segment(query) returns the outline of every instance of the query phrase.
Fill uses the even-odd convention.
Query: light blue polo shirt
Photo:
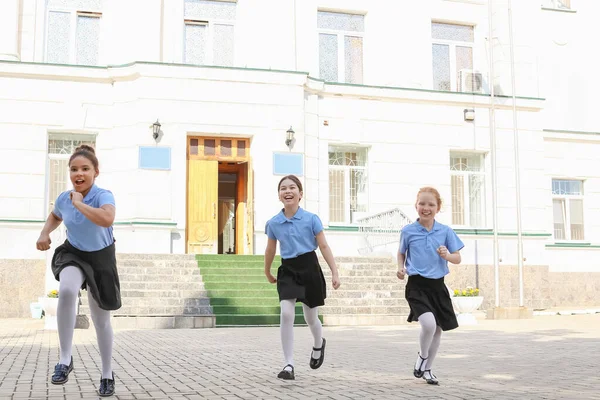
[[[54,208],[52,212],[59,218],[63,220],[67,230],[67,240],[76,248],[83,251],[98,251],[111,245],[114,241],[112,226],[107,228],[96,225],[75,208],[70,199],[70,190],[60,194],[56,200]],[[83,202],[91,207],[98,208],[106,204],[115,205],[114,195],[108,190],[102,189],[93,184],[90,190],[84,198]]]
[[[420,275],[427,278],[434,279],[438,279],[443,277],[449,273],[448,262],[439,256],[436,249],[443,245],[449,250],[449,254],[460,250],[464,247],[463,243],[453,230],[448,226],[435,221],[432,230],[428,231],[417,221],[404,227],[401,232],[399,253],[407,255],[405,263],[408,275]]]
[[[315,236],[324,230],[320,219],[317,215],[304,210],[299,207],[295,215],[289,219],[285,217],[283,210],[266,223],[265,231],[269,239],[280,241],[280,254],[283,259],[295,258],[300,255],[316,250],[318,246]]]

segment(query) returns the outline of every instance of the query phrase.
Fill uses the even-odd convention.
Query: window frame
[[[181,56],[183,64],[190,65],[207,65],[214,66],[214,35],[215,25],[225,25],[233,27],[233,53],[231,65],[222,65],[225,67],[231,67],[235,66],[235,54],[236,44],[235,39],[236,23],[236,19],[205,18],[199,19],[185,16],[185,4],[183,0],[183,16],[182,35],[183,43]],[[203,64],[194,64],[186,62],[186,50],[187,46],[186,37],[186,29],[187,25],[207,25],[206,38],[206,44],[205,59]],[[218,3],[234,3],[236,6],[236,17],[237,19],[237,1],[223,0],[209,0]]]
[[[319,28],[317,27],[317,49],[319,49],[318,54],[318,75],[319,79],[323,79],[320,75],[321,58],[320,55],[320,34],[336,35],[338,52],[337,56],[338,68],[338,79],[335,83],[364,84],[364,59],[365,31],[354,31]],[[345,42],[345,36],[356,37],[360,37],[362,40],[362,71],[361,82],[346,82],[346,77]],[[365,14],[360,14],[345,12],[322,10],[318,10],[317,13],[323,12],[350,15],[358,15],[364,18]]]
[[[46,8],[45,15],[44,40],[44,52],[43,50],[44,63],[49,63],[48,58],[49,21],[50,12],[64,13],[68,13],[70,21],[69,39],[70,41],[69,48],[68,65],[100,66],[102,59],[102,53],[101,49],[103,28],[103,14],[101,9],[94,9],[78,10],[74,8],[53,6]],[[96,64],[78,64],[77,59],[77,21],[79,16],[95,18],[99,19],[98,59]]]
[[[552,185],[556,181],[576,181],[581,183],[581,194],[576,195],[570,194],[555,194],[551,187],[552,201],[552,222],[553,224],[552,235],[554,242],[572,242],[574,243],[585,242],[586,238],[585,207],[585,194],[584,187],[585,181],[584,179],[570,178],[558,178],[554,177],[550,180]],[[583,239],[572,239],[571,224],[571,217],[570,213],[571,209],[570,201],[573,200],[580,200],[582,205]],[[556,238],[554,226],[555,225],[554,214],[554,200],[560,200],[564,201],[564,223],[565,237],[564,239]]]
[[[469,27],[473,29],[473,42],[441,39],[434,39],[430,29],[431,41],[431,45],[430,49],[432,53],[434,44],[441,45],[449,45],[450,79],[450,92],[455,92],[460,93],[459,88],[458,74],[456,58],[456,47],[470,47],[472,52],[472,70],[476,72],[475,63],[476,57],[475,34],[475,25],[472,24],[448,22],[432,20],[430,25],[439,24],[463,26]],[[434,63],[433,54],[432,55],[432,90],[445,91],[435,88],[435,82],[433,77],[434,67],[433,68]]]
[[[452,170],[452,164],[449,163],[450,187],[450,192],[452,197],[452,176],[463,176],[465,184],[465,192],[462,201],[464,205],[463,213],[463,217],[467,224],[456,224],[452,223],[452,226],[460,229],[487,229],[487,185],[486,156],[486,152],[472,152],[457,150],[451,150],[449,153],[449,162],[454,158],[460,158],[479,157],[480,167],[480,171],[468,171]],[[481,223],[477,225],[470,224],[470,196],[471,184],[469,178],[470,174],[480,176],[483,180],[483,189],[480,194],[481,208]],[[452,221],[454,212],[455,203],[452,200],[451,207],[451,216],[450,220]]]
[[[366,172],[366,209],[363,213],[368,214],[371,207],[370,200],[371,198],[369,189],[370,185],[369,162],[369,152],[370,148],[365,146],[357,146],[338,144],[337,143],[328,145],[327,169],[328,185],[328,200],[329,220],[328,222],[330,226],[359,226],[357,221],[352,222],[352,214],[350,201],[351,195],[351,170],[356,169]],[[329,175],[331,170],[338,171],[344,171],[344,199],[348,199],[344,203],[344,221],[332,221],[331,216],[331,195],[329,187]],[[332,149],[336,152],[341,152],[346,153],[355,150],[365,151],[365,166],[333,165],[329,164],[329,154]]]

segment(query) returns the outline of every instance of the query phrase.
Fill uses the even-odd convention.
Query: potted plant
[[[477,288],[468,287],[464,289],[455,289],[453,292],[454,296],[452,298],[453,305],[458,318],[459,325],[470,325],[477,324],[477,321],[472,313],[480,307],[483,301],[483,296],[480,295],[480,290]]]
[[[44,311],[45,317],[45,329],[56,329],[56,318],[58,303],[59,291],[55,289],[48,292],[46,297],[40,299]]]

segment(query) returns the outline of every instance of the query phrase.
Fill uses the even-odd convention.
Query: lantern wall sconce
[[[155,123],[152,124],[153,137],[155,141],[157,141],[160,135],[161,131],[161,125],[157,119]]]
[[[291,151],[294,145],[295,141],[295,133],[291,125],[290,127],[286,132],[286,138],[285,143],[286,145],[290,150]]]

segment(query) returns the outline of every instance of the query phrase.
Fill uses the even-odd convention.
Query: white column
[[[3,0],[0,9],[0,60],[19,61],[18,50],[18,40],[19,28],[18,23],[20,6],[20,0]]]

